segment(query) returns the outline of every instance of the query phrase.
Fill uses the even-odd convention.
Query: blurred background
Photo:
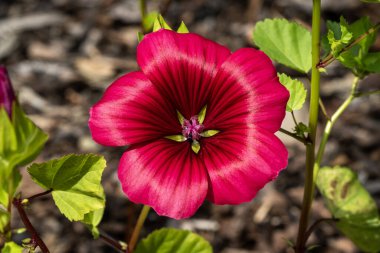
[[[138,69],[135,57],[137,41],[137,32],[141,30],[138,0],[0,0],[0,64],[6,65],[23,107],[37,125],[49,134],[50,138],[44,151],[37,161],[42,161],[66,154],[90,152],[105,155],[109,164],[102,179],[107,195],[107,207],[100,229],[119,240],[128,240],[141,207],[128,202],[121,190],[116,173],[119,158],[124,150],[102,147],[92,141],[87,124],[89,107],[98,100],[107,86],[119,75]],[[303,190],[304,146],[280,134],[289,149],[289,167],[281,173],[278,179],[264,188],[252,202],[237,206],[216,206],[206,202],[192,219],[178,221],[159,217],[152,210],[146,222],[144,235],[157,228],[167,226],[193,230],[211,242],[216,253],[291,252],[286,240],[295,240]],[[227,46],[233,51],[241,47],[252,47],[252,33],[256,21],[266,18],[282,17],[297,21],[307,27],[311,26],[311,0],[147,0],[149,11],[160,11],[168,22],[175,28],[183,20],[190,30]],[[324,165],[346,165],[358,172],[359,177],[380,206],[380,97],[375,95],[355,100],[336,125],[326,150]],[[84,226],[79,223],[71,223],[61,215],[48,195],[33,203],[28,211],[33,222],[52,253],[76,252],[80,253],[117,252],[98,240],[94,241]],[[362,3],[358,0],[322,0],[323,20],[338,20],[342,14],[350,23],[365,15],[369,16],[373,23],[380,22],[380,5]],[[349,92],[353,75],[335,61],[328,69],[328,75],[323,75],[321,93],[328,112],[333,112]],[[313,252],[339,252],[350,253],[359,252],[349,240],[341,236],[333,226],[323,223],[310,238],[310,244],[320,245]],[[318,194],[312,210],[313,220],[331,217]],[[380,89],[380,75],[371,75],[362,82],[360,90]],[[24,196],[40,192],[39,188],[26,175],[21,189]],[[307,122],[307,109],[295,113],[299,121]],[[300,75],[282,66],[276,66],[278,71],[293,75]],[[283,127],[289,130],[293,127],[291,119],[285,119]],[[380,51],[380,35],[371,50]],[[308,76],[297,76],[309,87]],[[15,224],[22,225],[16,216]],[[26,235],[20,235],[18,241]]]

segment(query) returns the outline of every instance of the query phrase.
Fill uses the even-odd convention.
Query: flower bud
[[[7,71],[5,67],[0,65],[0,107],[4,107],[10,117],[12,113],[12,105],[16,98],[9,78]]]

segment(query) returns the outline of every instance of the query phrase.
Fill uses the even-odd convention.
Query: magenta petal
[[[289,94],[285,87],[279,83],[276,71],[270,59],[261,51],[250,48],[243,48],[233,53],[221,66],[212,84],[212,98],[205,124],[210,124],[214,128],[235,125],[238,116],[241,121],[244,119],[251,124],[263,128],[272,132],[276,132],[280,127],[285,114],[285,109]]]
[[[209,176],[209,189],[207,198],[216,204],[238,204],[249,201],[254,198],[257,192],[267,183],[277,177],[278,173],[287,166],[287,151],[283,144],[273,133],[259,129],[252,129],[244,143],[244,138],[239,138],[238,135],[224,136],[208,141],[206,146],[202,154]]]
[[[181,132],[181,128],[176,115],[176,109],[169,103],[165,103],[165,100],[148,79],[140,72],[133,72],[123,76],[115,81],[105,92],[102,98],[91,108],[90,115],[89,126],[94,140],[101,144],[111,146],[121,146],[134,144],[156,139],[169,135]]]
[[[144,73],[164,96],[173,103],[180,112],[188,119],[192,116],[196,115],[206,104],[210,95],[210,84],[217,71],[218,67],[222,64],[231,53],[228,49],[214,42],[192,33],[184,34],[180,34],[167,30],[160,30],[157,32],[146,35],[137,48],[137,57],[139,65]]]
[[[118,170],[119,177],[124,191],[131,201],[151,206],[158,214],[177,219],[187,218],[194,214],[206,197],[207,191],[207,176],[204,165],[197,155],[192,151],[188,143],[178,143],[164,139],[153,142],[141,147],[127,151],[123,155]]]
[[[9,116],[11,116],[12,112],[12,105],[16,98],[9,78],[6,68],[0,65],[0,107],[3,105]]]

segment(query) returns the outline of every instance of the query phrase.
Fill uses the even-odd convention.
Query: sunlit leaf
[[[212,249],[209,243],[204,239],[198,235],[188,231],[173,229],[166,228],[155,231],[151,234],[145,239],[140,242],[134,252],[137,253],[188,253],[212,253]]]
[[[17,170],[12,170],[9,175],[8,173],[8,169],[3,169],[1,161],[0,162],[0,204],[7,208],[10,204],[9,201],[15,194],[20,184],[22,177],[19,171]]]
[[[23,251],[23,247],[20,246],[14,242],[10,241],[11,242],[6,242],[1,252],[2,253],[22,253]]]
[[[103,157],[91,154],[84,155],[69,155],[40,164],[32,164],[28,169],[28,171],[34,181],[42,187],[46,189],[52,189],[52,195],[55,203],[61,212],[70,220],[78,221],[85,219],[84,214],[104,208],[105,204],[104,192],[101,183],[102,172],[106,166],[106,162]]]
[[[265,19],[265,20],[257,23],[253,35],[253,42],[272,59],[282,64],[306,74],[311,68],[311,33],[305,28],[299,24],[294,22],[290,22],[284,19]]]
[[[349,30],[349,26],[345,19],[341,16],[340,23],[333,22],[331,21],[327,21],[328,32],[327,37],[328,41],[330,45],[331,49],[333,55],[336,56],[340,53],[342,49],[350,43],[353,37],[353,35]]]
[[[290,96],[286,106],[286,110],[290,112],[293,111],[301,109],[306,99],[307,92],[303,84],[303,83],[296,79],[293,79],[285,74],[281,73],[283,74],[278,74],[279,79],[281,84],[283,84],[289,92]]]
[[[90,230],[95,240],[96,239],[99,237],[99,233],[98,226],[101,221],[103,217],[104,212],[104,208],[101,208],[101,209],[93,211],[84,215],[84,219],[81,222],[87,225],[87,226]]]
[[[354,172],[348,168],[340,167],[331,168],[325,167],[319,170],[317,181],[317,185],[321,193],[324,198],[328,208],[332,213],[335,218],[339,219],[336,226],[361,249],[366,252],[376,252],[380,251],[380,216],[375,202],[366,189],[362,186]]]
[[[356,75],[361,76],[366,74],[365,66],[363,64],[365,58],[371,45],[374,43],[376,33],[371,34],[366,36],[359,42],[347,50],[341,53],[337,58],[342,64],[353,71]],[[372,26],[372,25],[368,17],[364,17],[359,20],[348,26],[349,33],[352,33],[352,41],[358,38],[367,32]]]
[[[17,150],[17,140],[14,128],[8,114],[4,108],[5,107],[0,107],[0,156],[1,156],[3,160],[9,160],[11,155]]]
[[[34,160],[41,150],[47,140],[48,136],[31,121],[24,113],[17,103],[13,103],[12,122],[4,109],[5,108],[0,108],[0,160],[0,166],[6,169],[8,174],[17,166],[25,165]]]

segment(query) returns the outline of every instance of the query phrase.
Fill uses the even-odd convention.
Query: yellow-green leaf
[[[286,110],[290,112],[301,109],[306,99],[307,92],[303,84],[303,83],[296,79],[293,79],[285,74],[280,74],[279,72],[278,76],[279,76],[280,83],[284,85],[289,92],[290,96],[286,106]]]
[[[90,154],[82,155],[69,155],[40,164],[32,164],[28,169],[28,171],[34,181],[42,187],[46,189],[52,189],[52,196],[58,208],[68,219],[77,221],[85,219],[85,214],[104,208],[105,204],[105,200],[103,188],[101,184],[101,179],[102,173],[106,165],[105,159],[101,156]]]
[[[324,167],[319,171],[316,183],[321,193],[324,198],[328,208],[336,219],[340,219],[337,223],[338,229],[354,242],[360,249],[366,252],[380,252],[380,216],[375,202],[366,189],[362,186],[354,172],[348,168],[342,167]]]
[[[1,253],[22,253],[23,251],[23,247],[19,246],[19,245],[12,241],[8,242],[6,242],[2,250],[1,249]]]
[[[305,73],[309,72],[311,68],[311,33],[305,28],[299,24],[294,22],[291,22],[285,19],[265,19],[265,20],[257,23],[254,30],[253,37],[254,43],[272,59],[295,70]]]
[[[95,240],[96,239],[98,238],[100,233],[99,234],[98,226],[101,221],[103,217],[104,212],[104,208],[102,208],[91,212],[84,215],[84,219],[81,222],[85,224],[88,227],[92,234]]]
[[[137,246],[135,253],[212,253],[212,248],[210,244],[204,239],[200,236],[196,234],[189,231],[173,229],[169,228],[165,228],[156,231],[152,233],[146,238],[141,241]]]

